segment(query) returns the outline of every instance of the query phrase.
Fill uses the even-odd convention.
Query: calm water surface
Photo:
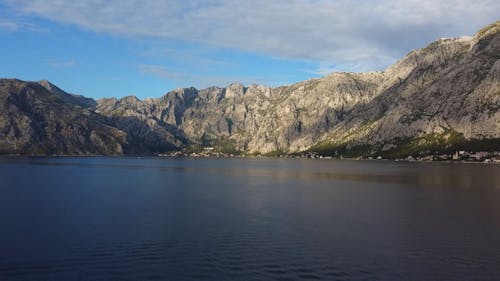
[[[297,160],[265,159],[173,159],[151,158],[0,158],[0,280],[59,280],[63,281],[100,280],[500,280],[500,166],[473,164],[405,163],[382,161]]]

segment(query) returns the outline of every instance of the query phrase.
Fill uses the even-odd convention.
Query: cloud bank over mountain
[[[500,2],[487,0],[433,1],[429,0],[377,1],[284,0],[225,1],[219,0],[197,1],[189,0],[139,1],[133,0],[111,1],[5,0],[7,5],[21,15],[34,16],[59,23],[73,25],[94,32],[134,38],[178,40],[197,43],[212,47],[233,49],[267,55],[278,58],[317,61],[322,62],[322,70],[342,66],[356,70],[382,69],[409,50],[445,35],[450,37],[471,34],[478,28],[496,20],[500,6]],[[16,22],[5,21],[5,28],[12,28]]]

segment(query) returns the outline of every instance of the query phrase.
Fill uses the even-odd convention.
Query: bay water
[[[380,161],[232,158],[222,159],[107,157],[74,157],[44,158],[0,157],[0,280],[232,280],[500,280],[500,165],[445,163],[415,163]]]

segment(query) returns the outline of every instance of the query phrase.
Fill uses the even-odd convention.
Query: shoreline
[[[186,159],[280,159],[319,160],[328,161],[326,160],[358,161],[385,162],[421,163],[435,163],[458,164],[484,164],[491,165],[500,164],[500,161],[488,161],[448,160],[410,160],[403,158],[395,158],[397,159],[390,158],[374,159],[355,157],[312,157],[288,156],[274,156],[252,155],[236,155],[232,156],[226,155],[222,155],[218,156],[214,155],[205,156],[181,155],[180,156],[166,155],[101,155],[96,154],[90,155],[39,155],[17,154],[0,154],[0,159],[5,158],[141,158]]]

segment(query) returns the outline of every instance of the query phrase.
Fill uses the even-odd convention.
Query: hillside
[[[112,154],[142,154],[162,152],[196,146],[213,146],[219,149],[233,152],[270,154],[315,151],[327,155],[339,153],[370,155],[377,154],[397,157],[429,150],[478,149],[500,150],[500,21],[480,30],[474,37],[437,40],[423,49],[413,51],[383,72],[357,73],[335,73],[319,79],[313,79],[287,86],[272,88],[264,86],[232,84],[225,88],[214,87],[201,90],[193,88],[176,89],[159,98],[140,100],[132,96],[119,99],[103,99],[95,101],[83,97],[68,94],[46,81],[37,83],[8,80],[0,80],[0,149],[1,153]]]

